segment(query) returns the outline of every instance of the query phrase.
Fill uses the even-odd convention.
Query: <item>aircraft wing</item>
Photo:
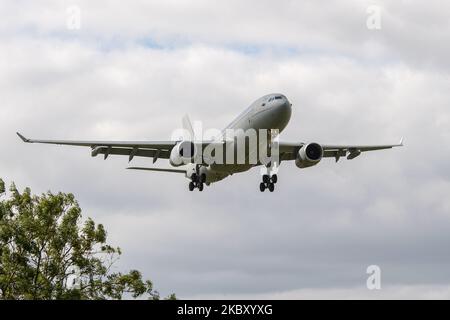
[[[92,156],[96,156],[99,154],[104,154],[105,159],[110,155],[128,155],[130,162],[134,156],[149,157],[153,158],[153,163],[159,158],[168,159],[170,156],[170,152],[177,142],[175,141],[85,141],[63,140],[49,140],[29,139],[18,133],[17,134],[25,143],[37,143],[48,144],[63,145],[78,146],[91,147],[92,151]]]
[[[344,145],[322,144],[321,145],[323,149],[324,153],[323,157],[332,157],[336,159],[336,163],[341,157],[346,157],[350,160],[357,157],[363,152],[390,149],[395,147],[399,147],[403,146],[403,137],[399,143],[395,144],[377,145]],[[287,143],[279,142],[279,148],[280,156],[281,160],[295,160],[299,149],[306,143]]]

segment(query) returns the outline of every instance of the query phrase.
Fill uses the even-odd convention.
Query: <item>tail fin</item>
[[[194,131],[190,120],[188,115],[186,113],[182,119],[182,123],[183,129],[190,133],[191,139],[194,139]]]

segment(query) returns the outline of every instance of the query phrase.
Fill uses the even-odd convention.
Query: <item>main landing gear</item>
[[[277,175],[275,174],[271,176],[270,176],[266,174],[264,175],[263,176],[263,182],[260,183],[260,191],[264,193],[265,189],[269,189],[270,192],[273,192],[275,188],[275,185],[277,181]]]
[[[196,187],[201,192],[204,188],[204,184],[206,180],[206,175],[204,174],[199,175],[195,173],[193,173],[191,179],[193,181],[189,182],[188,188],[189,186],[189,191],[193,191]]]

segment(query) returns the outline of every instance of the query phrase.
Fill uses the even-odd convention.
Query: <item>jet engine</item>
[[[300,168],[305,168],[313,166],[318,164],[321,160],[323,156],[323,149],[321,145],[316,143],[310,143],[304,145],[299,149],[295,162],[296,166]]]
[[[194,143],[190,141],[181,141],[174,146],[171,151],[169,161],[171,165],[176,167],[177,166],[186,165],[184,164],[192,163],[196,154],[196,148]]]

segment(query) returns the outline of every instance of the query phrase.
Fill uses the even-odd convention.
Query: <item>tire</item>
[[[270,177],[267,175],[263,175],[263,182],[267,184],[268,183],[270,182]]]
[[[273,192],[274,190],[274,184],[273,183],[269,183],[268,188],[270,192]]]
[[[264,192],[266,187],[265,183],[261,182],[263,183],[260,183],[260,191],[263,192]]]
[[[276,174],[272,175],[271,180],[271,181],[273,184],[277,183],[277,176]]]
[[[198,177],[196,173],[193,173],[191,177],[191,178],[193,182],[197,182],[198,181]]]
[[[200,192],[203,191],[204,186],[203,183],[201,183],[198,185],[198,189]]]
[[[191,181],[189,184],[189,191],[193,191],[195,187],[194,183]]]

